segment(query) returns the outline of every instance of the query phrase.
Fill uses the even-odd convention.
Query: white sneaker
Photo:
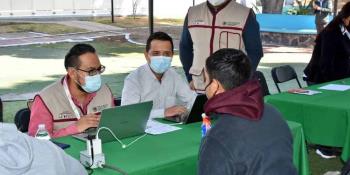
[[[342,174],[338,171],[328,171],[328,172],[323,175],[338,175]]]
[[[334,155],[330,155],[324,154],[321,150],[317,149],[316,150],[316,154],[317,154],[323,158],[326,159],[336,158],[336,156]]]

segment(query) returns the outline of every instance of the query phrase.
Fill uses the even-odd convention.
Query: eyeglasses
[[[77,68],[75,68],[75,69],[88,73],[89,76],[93,76],[98,74],[102,74],[105,70],[106,67],[102,65],[100,67],[96,69],[86,70],[81,69]]]

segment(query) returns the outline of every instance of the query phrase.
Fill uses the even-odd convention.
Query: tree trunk
[[[277,14],[281,14],[282,12],[284,0],[261,0],[262,5],[263,9],[263,13]]]

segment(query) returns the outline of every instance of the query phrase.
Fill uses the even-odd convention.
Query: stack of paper
[[[318,89],[322,89],[327,90],[340,91],[345,91],[350,89],[350,86],[348,85],[331,84],[330,84],[323,86]]]
[[[175,126],[171,126],[171,125],[158,122],[154,120],[150,119],[151,120],[148,120],[147,126],[145,132],[149,134],[156,135],[170,132],[175,131],[181,129],[181,128]]]

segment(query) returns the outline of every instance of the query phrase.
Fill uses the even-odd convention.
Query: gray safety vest
[[[193,43],[193,54],[194,54],[192,66],[189,71],[192,76],[195,87],[199,90],[204,90],[205,85],[204,82],[204,68],[206,59],[214,52],[222,48],[233,48],[241,50],[245,53],[245,48],[242,36],[243,29],[250,12],[250,9],[239,4],[233,1],[231,1],[215,15],[212,14],[206,2],[204,2],[196,6],[190,8],[188,12],[188,27]]]
[[[56,131],[66,127],[77,121],[78,119],[73,110],[71,106],[67,96],[64,90],[63,83],[64,78],[63,78],[43,89],[39,94],[43,101],[46,106],[52,115],[53,117],[53,130]],[[112,101],[113,96],[108,86],[104,84],[96,93],[96,95],[87,106],[87,114],[93,113],[100,112],[104,109],[109,108],[113,106]],[[81,116],[84,115],[80,108],[77,107]]]

